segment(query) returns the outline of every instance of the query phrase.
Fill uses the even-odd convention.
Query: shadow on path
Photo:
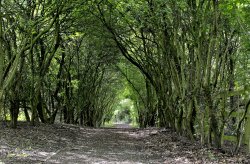
[[[65,163],[70,164],[93,163],[114,164],[112,163],[130,164],[151,163],[155,164],[160,163],[227,163],[248,162],[246,156],[234,157],[230,157],[221,153],[201,147],[198,143],[191,143],[184,138],[178,137],[175,133],[170,130],[166,129],[151,128],[147,129],[139,129],[131,128],[124,124],[120,124],[116,125],[116,128],[104,128],[98,129],[81,127],[72,125],[59,124],[57,125],[42,125],[35,127],[24,125],[20,128],[15,130],[6,128],[0,130],[0,162],[9,163]]]

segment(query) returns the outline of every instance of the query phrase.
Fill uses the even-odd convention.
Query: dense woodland
[[[141,127],[161,127],[172,128],[181,135],[186,136],[191,140],[200,140],[202,144],[221,148],[224,134],[236,136],[235,153],[239,149],[245,129],[245,122],[248,114],[250,98],[250,0],[108,0],[0,0],[0,108],[1,120],[9,121],[13,129],[17,127],[19,117],[24,116],[26,121],[34,125],[40,122],[46,124],[52,124],[57,121],[65,123],[91,127],[99,127],[112,120],[115,110],[119,109],[118,116],[131,115],[131,119]],[[130,105],[122,105],[121,101],[130,99]],[[129,106],[134,106],[132,111]]]

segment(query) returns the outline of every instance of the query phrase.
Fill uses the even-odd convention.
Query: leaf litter
[[[123,125],[127,128],[122,128],[121,124],[118,128],[87,128],[73,125],[61,124],[48,125],[42,124],[35,126],[31,126],[27,123],[23,122],[15,129],[4,127],[0,130],[0,163],[69,163],[76,164],[87,163],[110,164],[114,163],[129,164],[145,164],[150,163],[154,164],[163,163],[168,164],[177,163],[181,164],[202,163],[250,163],[250,156],[243,149],[238,155],[232,156],[227,147],[224,151],[211,148],[203,147],[197,141],[193,142],[189,141],[187,138],[179,136],[177,133],[169,129],[153,128],[140,129],[130,128],[126,125]]]

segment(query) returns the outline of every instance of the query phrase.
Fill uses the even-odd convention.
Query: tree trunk
[[[11,118],[11,127],[13,128],[17,128],[17,123],[19,111],[19,108],[20,104],[19,100],[14,100],[10,102],[11,104],[10,110]]]
[[[3,34],[2,19],[3,15],[2,10],[2,0],[0,0],[0,113],[1,115],[2,108],[2,104],[3,88],[3,82],[4,66],[4,58],[3,43]]]
[[[44,116],[43,101],[41,93],[39,91],[38,95],[38,99],[37,108],[38,115],[42,123],[46,123],[46,120]]]
[[[27,108],[26,103],[24,100],[23,105],[25,117],[27,122],[30,122],[31,121],[30,118],[28,110],[28,106]]]
[[[250,106],[250,100],[248,100],[248,102],[246,104],[244,113],[238,124],[237,131],[237,137],[236,146],[234,152],[234,154],[237,154],[239,151],[242,141],[243,134],[242,133],[242,129],[243,123],[246,118],[246,116],[248,113]]]

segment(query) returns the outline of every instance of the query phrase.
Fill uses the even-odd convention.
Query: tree
[[[137,67],[145,76],[154,88],[157,96],[158,108],[158,119],[161,126],[170,126],[178,131],[187,135],[192,139],[196,136],[200,136],[202,142],[210,144],[215,143],[216,147],[221,147],[221,142],[224,131],[224,126],[228,116],[226,113],[229,110],[227,101],[235,92],[232,88],[234,79],[233,75],[235,70],[234,66],[236,54],[239,42],[239,34],[236,27],[230,20],[228,13],[223,13],[222,7],[228,2],[208,1],[171,1],[167,2],[159,0],[160,1],[145,1],[141,2],[133,1],[126,2],[122,1],[91,1],[91,13],[99,19],[110,33],[114,41],[124,57]]]

